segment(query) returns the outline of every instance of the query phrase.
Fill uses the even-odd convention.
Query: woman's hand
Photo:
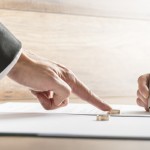
[[[138,83],[137,98],[137,104],[140,106],[144,107],[146,111],[149,111],[148,106],[149,91],[149,86],[150,78],[150,74],[146,74],[141,76],[138,78]]]

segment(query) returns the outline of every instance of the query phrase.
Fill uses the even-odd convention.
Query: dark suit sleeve
[[[20,50],[21,48],[21,42],[15,38],[15,37],[4,25],[0,23],[0,73],[12,62]]]

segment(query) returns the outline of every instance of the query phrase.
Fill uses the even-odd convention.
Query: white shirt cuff
[[[20,57],[21,53],[22,53],[22,49],[20,49],[20,50],[16,56],[10,64],[0,73],[0,79],[1,79],[8,74],[11,69],[12,69],[17,62]]]

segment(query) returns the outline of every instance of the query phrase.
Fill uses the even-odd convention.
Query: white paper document
[[[117,116],[110,116],[110,121],[96,121],[96,115],[106,113],[102,111],[89,104],[70,104],[67,106],[59,109],[53,110],[48,111],[43,109],[39,103],[24,103],[6,103],[0,104],[0,135],[26,135],[39,136],[62,137],[70,137],[93,138],[112,138],[135,139],[150,139],[150,112],[145,112],[143,108],[133,105],[112,105],[113,108],[121,110],[121,114]]]

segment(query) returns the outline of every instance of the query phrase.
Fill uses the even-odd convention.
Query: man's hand
[[[148,87],[150,80],[150,74],[146,74],[141,76],[138,78],[138,83],[137,98],[137,104],[140,106],[144,107],[146,111],[149,111],[148,106],[149,91],[149,87]]]
[[[23,85],[30,88],[33,95],[34,94],[35,95],[45,109],[49,110],[54,109],[68,105],[70,93],[72,92],[78,96],[82,99],[102,110],[107,111],[111,110],[111,107],[100,100],[101,99],[92,92],[74,75],[72,71],[61,65],[47,60],[32,59],[27,56],[28,55],[22,54],[20,58],[17,63],[9,73],[8,75],[9,77],[22,85]]]

